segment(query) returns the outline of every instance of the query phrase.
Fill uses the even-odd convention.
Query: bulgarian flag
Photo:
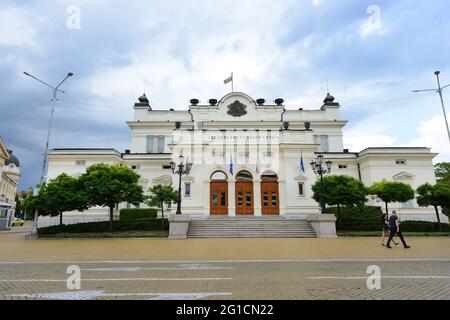
[[[224,84],[227,84],[233,81],[233,73],[231,73],[231,76],[224,80]]]

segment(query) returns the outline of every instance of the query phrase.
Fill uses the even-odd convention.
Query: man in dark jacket
[[[411,248],[406,243],[400,230],[400,223],[396,214],[396,211],[393,211],[391,216],[389,218],[389,222],[390,234],[386,247],[388,248],[392,248],[390,244],[395,234],[397,234],[402,242],[405,249]]]

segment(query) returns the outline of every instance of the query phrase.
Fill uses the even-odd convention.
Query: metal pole
[[[49,122],[48,131],[45,149],[44,152],[43,166],[42,167],[40,181],[40,185],[44,184],[45,180],[45,172],[47,161],[49,145],[49,141],[50,139],[52,126],[54,113],[56,104],[56,96],[57,92],[56,88],[53,92],[52,105],[50,118]]]
[[[57,91],[56,87],[53,91],[52,105],[51,112],[48,129],[46,144],[43,157],[43,163],[41,171],[40,183],[39,184],[40,188],[44,185],[45,181],[45,175],[47,163],[48,152],[52,126],[54,113],[56,105],[56,99]],[[37,234],[38,211],[38,209],[35,210],[34,221],[32,230],[32,234]]]
[[[32,75],[24,71],[24,74],[34,79],[51,88],[53,92],[52,101],[52,107],[51,112],[48,129],[46,144],[44,152],[43,161],[40,180],[39,187],[42,187],[45,182],[45,175],[47,163],[48,153],[49,147],[49,143],[51,132],[54,113],[56,105],[57,95],[57,91],[65,92],[59,89],[59,88],[69,77],[73,76],[73,73],[68,73],[66,77],[55,87],[54,87]],[[36,239],[37,237],[38,208],[35,211],[34,222],[32,227],[31,234],[28,238],[31,239]],[[35,189],[34,195],[37,195],[37,190]]]
[[[325,208],[325,203],[323,197],[324,192],[323,183],[323,169],[321,166],[320,171],[320,173],[321,187],[320,186],[321,190],[321,213],[324,214]]]
[[[439,76],[440,72],[436,70],[435,74],[437,78],[438,86],[438,91],[440,98],[443,111],[444,115],[444,117],[447,129],[448,136],[450,142],[450,129],[448,121],[446,112],[443,98],[442,89],[440,84],[440,80]]]
[[[231,76],[231,78],[232,82],[231,80],[232,88],[232,92],[234,92],[234,76],[232,71]]]
[[[181,215],[181,183],[183,171],[183,165],[182,162],[179,166],[179,180],[178,197],[177,210],[176,214],[179,215]]]

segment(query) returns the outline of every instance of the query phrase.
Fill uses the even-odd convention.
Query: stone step
[[[262,234],[254,235],[233,234],[227,235],[215,235],[217,234],[211,235],[189,235],[189,238],[316,238],[315,234],[306,235],[308,234],[302,234],[294,233],[296,234],[284,235],[278,235],[280,234],[272,235],[260,235]]]
[[[244,217],[213,217],[203,220],[195,220],[191,221],[188,232],[188,238],[313,238],[317,236],[307,220],[289,220],[282,217]]]

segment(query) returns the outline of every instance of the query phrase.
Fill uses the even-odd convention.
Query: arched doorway
[[[262,215],[279,215],[279,198],[278,177],[276,173],[270,171],[264,173],[261,177],[261,197]]]
[[[228,189],[227,176],[224,172],[220,171],[216,171],[211,175],[210,190],[210,215],[228,215]]]
[[[235,186],[236,194],[236,201],[235,199],[236,207],[236,215],[254,215],[254,208],[253,185],[253,176],[247,171],[240,171],[236,176],[236,182]]]

